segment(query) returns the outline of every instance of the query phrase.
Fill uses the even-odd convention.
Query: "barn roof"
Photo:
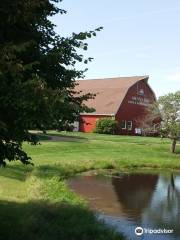
[[[148,80],[148,76],[134,76],[132,77],[123,77],[111,78],[99,79],[83,80],[79,80],[77,81],[79,85],[77,85],[75,89],[78,91],[82,91],[83,94],[87,93],[91,93],[96,94],[96,95],[95,99],[89,99],[85,104],[89,107],[96,109],[96,111],[90,114],[95,115],[93,114],[100,115],[115,115],[117,112],[129,88],[139,81],[143,80],[147,82]]]

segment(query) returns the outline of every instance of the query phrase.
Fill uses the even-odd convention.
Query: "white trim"
[[[107,114],[102,113],[104,114],[98,113],[80,113],[80,115],[91,115],[104,116],[114,116],[116,115],[112,113],[110,114],[107,113]]]
[[[129,120],[129,121],[127,121],[127,130],[130,131],[132,130],[132,124],[133,122]],[[131,123],[130,128],[128,128],[128,122],[130,123]]]
[[[127,128],[127,121],[125,120],[121,120],[121,124],[120,122],[121,126],[121,129],[126,130]],[[122,128],[122,122],[126,123],[125,124],[125,126],[126,127]]]

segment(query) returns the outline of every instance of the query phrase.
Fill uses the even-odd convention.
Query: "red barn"
[[[77,92],[81,90],[84,93],[95,93],[96,95],[95,99],[88,100],[85,104],[89,107],[95,108],[95,112],[91,113],[81,113],[79,121],[79,131],[84,132],[92,132],[95,126],[97,120],[101,118],[113,118],[118,122],[119,126],[119,134],[128,134],[132,135],[141,133],[140,126],[138,126],[138,119],[140,120],[144,118],[146,113],[146,109],[149,104],[156,100],[155,94],[151,88],[148,84],[148,76],[137,76],[133,77],[123,77],[102,79],[86,80],[79,80],[78,83],[79,84],[76,88]]]

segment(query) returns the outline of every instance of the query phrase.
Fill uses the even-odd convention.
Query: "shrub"
[[[97,120],[95,128],[93,131],[93,132],[103,134],[115,134],[117,129],[117,122],[115,120],[108,118],[103,118],[98,120]]]

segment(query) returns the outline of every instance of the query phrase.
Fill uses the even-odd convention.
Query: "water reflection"
[[[161,174],[157,175],[151,174],[133,174],[131,175],[122,175],[121,177],[115,178],[91,176],[81,176],[74,179],[70,180],[69,184],[72,189],[89,201],[91,207],[98,212],[100,217],[110,224],[115,225],[119,230],[123,232],[131,239],[136,239],[134,232],[134,227],[139,226],[150,228],[174,229],[174,234],[166,236],[155,235],[151,236],[147,234],[142,239],[180,239],[180,174]]]
[[[156,175],[143,175],[137,174],[135,175],[126,175],[121,178],[112,178],[112,184],[118,198],[119,202],[123,208],[123,213],[129,218],[136,220],[140,219],[143,212],[148,206],[150,204],[153,194],[154,190],[156,189],[156,185],[158,180],[158,176]]]
[[[175,235],[179,236],[178,240],[179,238],[180,240],[180,176],[175,175],[171,174],[172,175],[166,176],[167,177],[162,176],[159,179],[156,191],[155,191],[149,207],[150,208],[146,209],[141,217],[144,223],[150,224],[157,228],[163,228],[174,229]]]

